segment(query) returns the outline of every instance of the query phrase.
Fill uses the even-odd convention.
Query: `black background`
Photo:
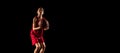
[[[105,38],[100,38],[103,33],[106,33],[107,29],[102,30],[104,29],[102,28],[107,28],[105,23],[104,24],[101,22],[104,22],[104,18],[102,18],[106,12],[102,13],[103,8],[98,4],[98,2],[95,3],[91,1],[66,1],[58,0],[54,1],[46,0],[25,0],[27,1],[21,0],[14,1],[10,0],[12,1],[4,1],[1,8],[2,10],[1,20],[2,32],[4,32],[5,33],[1,33],[1,38],[3,38],[1,41],[3,48],[1,48],[7,50],[2,52],[23,53],[33,53],[35,47],[31,45],[30,32],[32,21],[33,17],[36,16],[36,12],[38,8],[39,7],[43,7],[45,11],[44,18],[45,16],[48,20],[50,24],[50,28],[49,30],[45,32],[45,36],[44,36],[46,43],[46,53],[66,53],[73,52],[71,53],[88,52],[95,52],[95,50],[99,52],[100,51],[102,50],[102,45],[101,40]],[[9,50],[11,51],[8,51]]]

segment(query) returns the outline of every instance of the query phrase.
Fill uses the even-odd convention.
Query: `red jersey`
[[[31,36],[32,44],[33,45],[36,43],[40,42],[41,43],[45,42],[44,41],[44,37],[43,39],[44,32],[45,22],[44,18],[40,20],[38,19],[35,21],[36,25],[35,27],[38,27],[38,24],[41,20],[42,22],[41,26],[42,28],[38,30],[35,30],[31,29],[30,36]],[[35,18],[37,18],[36,16]]]

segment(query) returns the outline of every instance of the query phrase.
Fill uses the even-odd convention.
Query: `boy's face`
[[[37,12],[39,15],[43,15],[44,12],[42,8],[39,8]]]

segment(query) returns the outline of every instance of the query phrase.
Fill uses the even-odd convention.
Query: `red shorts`
[[[37,42],[42,43],[44,42],[43,34],[37,33],[34,32],[36,31],[31,30],[30,35],[32,43],[32,45],[35,45],[35,43],[39,43]],[[36,36],[37,34],[37,38]]]

